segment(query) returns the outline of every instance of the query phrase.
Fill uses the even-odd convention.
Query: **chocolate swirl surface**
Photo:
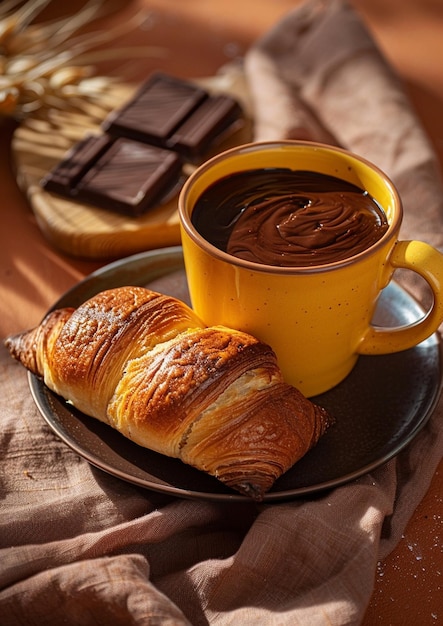
[[[237,257],[262,264],[291,267],[320,265],[348,258],[366,249],[382,237],[388,226],[384,212],[367,192],[350,183],[334,177],[309,171],[295,171],[284,169],[261,169],[237,173],[219,181],[207,189],[197,201],[192,217],[195,227],[206,239],[219,248]]]

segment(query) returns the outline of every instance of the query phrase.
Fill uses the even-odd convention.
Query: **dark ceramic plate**
[[[332,390],[313,399],[336,416],[337,423],[306,456],[277,481],[264,500],[277,501],[312,494],[341,485],[371,471],[396,455],[413,439],[430,417],[438,399],[441,385],[441,359],[439,337],[435,335],[415,348],[394,355],[362,357],[346,380]],[[180,462],[139,447],[108,426],[78,412],[53,393],[36,377],[29,375],[30,387],[37,406],[53,431],[71,448],[95,466],[117,477],[143,487],[180,497],[213,500],[246,501],[245,497],[235,494],[215,479]],[[64,295],[54,307],[77,306],[101,290],[130,284],[146,286],[188,301],[188,295],[181,248],[176,247],[142,253],[113,263],[92,274]],[[384,290],[377,308],[375,323],[395,326],[420,318],[423,314],[421,307],[395,282]]]

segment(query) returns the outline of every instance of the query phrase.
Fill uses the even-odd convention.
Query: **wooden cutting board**
[[[12,152],[18,184],[28,198],[38,224],[45,237],[57,248],[65,253],[80,258],[98,260],[107,260],[124,257],[138,252],[180,244],[179,224],[177,207],[178,191],[162,204],[151,209],[142,216],[134,218],[60,198],[45,191],[40,186],[40,181],[64,155],[72,145],[89,132],[100,132],[100,126],[111,110],[117,108],[131,97],[136,86],[115,84],[103,102],[96,103],[82,102],[77,106],[75,102],[63,110],[47,108],[26,119],[15,132],[12,143]],[[211,155],[233,146],[251,141],[252,127],[249,102],[242,73],[238,70],[231,70],[197,82],[213,93],[227,93],[239,99],[246,113],[246,121],[244,126],[218,145]]]

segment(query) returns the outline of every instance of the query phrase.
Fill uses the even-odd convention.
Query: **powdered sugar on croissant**
[[[186,304],[174,298],[140,287],[122,287],[101,292],[76,309],[68,308],[50,312],[37,328],[7,339],[6,344],[12,355],[31,371],[42,378],[47,386],[83,412],[108,424],[139,445],[182,461],[210,474],[237,491],[260,500],[278,478],[316,444],[332,421],[326,411],[305,398],[299,391],[284,382],[273,349],[248,334],[220,326],[207,328]]]

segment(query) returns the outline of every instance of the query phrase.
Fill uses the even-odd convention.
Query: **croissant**
[[[284,382],[274,353],[270,347],[248,334],[221,326],[206,327],[188,306],[179,300],[141,287],[129,286],[103,291],[77,308],[63,308],[49,313],[37,328],[5,339],[5,343],[12,356],[44,381],[49,388],[86,414],[108,424],[139,445],[182,461],[215,477],[233,489],[260,501],[273,483],[314,445],[332,422],[327,412],[304,397],[298,390]]]

